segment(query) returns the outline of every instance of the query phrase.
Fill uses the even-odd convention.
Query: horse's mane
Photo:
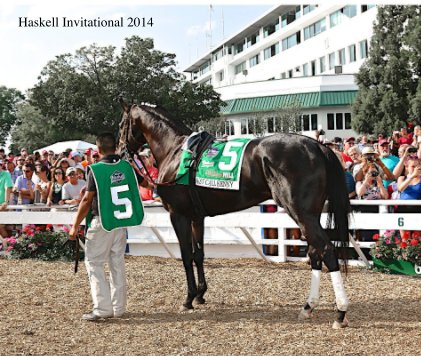
[[[161,126],[160,128],[163,129],[166,127],[162,124],[164,123],[168,126],[178,134],[183,135],[191,135],[192,130],[185,125],[182,121],[176,118],[169,114],[166,110],[161,107],[157,106],[153,106],[146,104],[142,104],[137,106],[142,110],[145,111],[154,118],[156,118],[153,123],[156,127]]]

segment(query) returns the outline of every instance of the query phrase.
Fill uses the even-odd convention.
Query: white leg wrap
[[[311,285],[310,289],[310,293],[307,302],[312,309],[316,307],[319,303],[319,292],[320,286],[321,270],[318,270],[312,269]]]
[[[335,295],[337,307],[340,311],[347,311],[347,310],[349,303],[343,284],[342,276],[341,275],[340,271],[335,271],[337,272],[330,272],[333,287]]]

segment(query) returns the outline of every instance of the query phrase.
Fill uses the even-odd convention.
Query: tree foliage
[[[116,99],[121,95],[129,102],[137,103],[146,102],[161,106],[171,114],[189,125],[218,116],[221,102],[218,94],[209,86],[197,85],[189,82],[175,70],[175,55],[156,50],[152,39],[143,39],[137,36],[127,38],[120,54],[116,54],[116,48],[111,46],[102,47],[95,44],[81,48],[73,54],[63,54],[50,61],[42,70],[37,83],[30,91],[30,107],[40,115],[39,120],[44,122],[44,128],[52,132],[45,136],[41,146],[50,144],[54,142],[73,138],[76,132],[79,136],[95,135],[102,131],[111,131],[117,133],[121,114],[121,107]],[[14,143],[21,145],[31,140],[25,128],[26,122],[24,119],[14,132]],[[23,111],[22,118],[26,117]]]
[[[17,119],[16,114],[17,106],[24,98],[23,94],[19,91],[12,88],[8,88],[4,86],[0,86],[0,145],[4,145],[7,138],[9,134],[11,127],[15,124]]]
[[[379,6],[368,58],[355,78],[360,89],[353,107],[353,118],[352,125],[355,130],[362,133],[389,134],[403,126],[408,120],[420,122],[421,118],[419,107],[421,96],[417,94],[417,84],[421,95],[421,89],[418,83],[421,63],[420,40],[420,6],[397,6]]]

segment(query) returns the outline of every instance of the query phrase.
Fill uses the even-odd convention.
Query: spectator
[[[413,138],[412,146],[417,147],[418,149],[420,148],[421,138],[421,126],[419,125],[418,125],[414,127],[414,131]]]
[[[50,150],[48,152],[48,158],[49,166],[50,168],[54,166],[56,160],[54,151]]]
[[[87,148],[85,152],[84,159],[81,163],[84,168],[86,169],[87,166],[91,164],[92,164],[92,151],[94,151],[90,148]]]
[[[362,181],[357,182],[356,187],[356,191],[359,199],[364,200],[371,200],[388,199],[388,190],[384,187],[382,179],[380,177],[380,173],[377,165],[373,162],[369,162],[365,164],[361,170],[364,178]],[[360,231],[360,241],[372,241],[372,236],[380,231],[377,230],[364,230]],[[378,213],[378,206],[360,206],[359,209],[362,212],[369,212]]]
[[[36,167],[36,174],[38,178],[38,180],[35,184],[35,194],[34,203],[47,203],[47,200],[49,195],[50,181],[48,175],[49,175],[49,171],[48,167],[39,163],[40,167]]]
[[[368,142],[368,136],[364,134],[365,135],[362,135],[361,139],[357,146],[360,152],[364,149],[363,148],[369,145]]]
[[[408,133],[407,128],[402,127],[400,131],[400,136],[398,141],[399,143],[399,145],[406,144],[411,145],[413,141],[413,137],[412,134]]]
[[[77,173],[79,180],[86,180],[85,174],[85,170],[82,164],[81,163],[77,163],[79,164],[76,164],[74,168],[76,168]]]
[[[334,137],[333,142],[334,143],[337,150],[339,151],[343,151],[343,142],[342,138],[338,137]]]
[[[23,157],[24,161],[28,155],[28,152],[26,148],[22,148],[20,152],[21,153],[21,157]]]
[[[348,155],[350,156],[352,160],[352,164],[348,167],[348,171],[352,172],[355,166],[359,164],[361,164],[362,161],[361,152],[359,148],[359,146],[355,145],[351,147],[350,147],[348,151]]]
[[[92,163],[96,163],[100,161],[100,157],[98,151],[92,151]]]
[[[81,198],[81,193],[82,189],[86,186],[86,182],[83,180],[79,180],[78,177],[76,168],[72,167],[69,167],[66,172],[66,176],[68,177],[68,182],[63,185],[62,192],[62,199],[65,204],[76,205],[80,204]]]
[[[32,178],[34,170],[34,166],[30,164],[24,164],[23,169],[23,175],[18,177],[13,188],[13,192],[18,195],[18,204],[23,204],[25,205],[33,203],[35,193],[34,192],[35,185],[32,181]]]
[[[386,139],[380,139],[378,148],[380,155],[380,159],[387,168],[389,172],[393,172],[394,169],[399,162],[399,157],[395,156],[390,153],[390,144],[388,140]],[[384,180],[383,183],[386,188],[387,188],[390,183],[396,179],[396,178],[392,173],[391,176],[388,176],[388,180]]]
[[[13,184],[12,179],[10,174],[7,170],[3,170],[4,161],[0,160],[0,210],[5,210],[10,203],[11,195]],[[5,238],[9,236],[9,232],[4,224],[0,224],[0,238]]]
[[[62,199],[62,190],[63,186],[66,182],[65,183],[65,178],[64,171],[59,167],[52,169],[52,177],[49,188],[49,193],[47,201],[47,205],[49,206],[54,205],[62,205],[65,203]]]
[[[32,156],[34,160],[35,163],[35,161],[39,161],[41,160],[41,156],[39,152],[37,151],[38,152],[34,152]]]
[[[35,161],[33,156],[31,155],[27,155],[29,156],[26,156],[25,160],[25,164],[29,164],[34,165]]]
[[[25,159],[21,156],[18,156],[16,159],[16,170],[20,172],[19,174],[18,172],[18,175],[22,175],[23,173],[23,167]]]
[[[158,178],[158,169],[154,165],[154,158],[150,149],[146,148],[139,155],[145,165],[142,169],[143,176],[147,179],[152,178],[153,182],[149,182],[154,184]],[[140,186],[141,199],[145,201],[146,200],[154,200],[153,190]]]
[[[409,157],[417,158],[416,149],[416,148],[406,144],[400,146],[398,152],[399,160],[398,164],[394,167],[393,173],[396,178],[398,178],[403,175],[405,176],[408,174],[407,167],[407,162]]]
[[[0,160],[3,160],[3,162],[6,158],[5,152],[4,148],[0,148]]]
[[[364,175],[363,170],[368,169],[366,168],[370,163],[374,163],[376,166],[382,179],[388,179],[392,180],[394,178],[393,173],[389,171],[382,161],[379,158],[379,154],[372,147],[368,146],[363,149],[362,154],[362,160],[361,164],[357,164],[353,169],[353,175],[356,182],[363,181],[364,179]]]
[[[75,164],[74,166],[81,163],[83,160],[83,156],[80,152],[76,151],[72,151],[70,157],[73,160]]]
[[[351,147],[355,145],[355,139],[354,137],[350,137],[346,139],[345,140],[344,147],[344,151],[342,152],[342,156],[345,163],[348,162],[354,163],[349,155],[348,151],[350,148]]]
[[[69,160],[66,158],[61,158],[58,162],[58,167],[59,167],[65,172],[67,172],[67,170],[70,166]]]
[[[12,161],[14,160],[8,160],[6,163],[6,169],[10,174],[12,179],[13,185],[19,175],[22,175],[22,171],[21,170],[17,170],[14,162]]]
[[[49,168],[51,167],[51,165],[48,158],[49,158],[49,155],[47,150],[43,150],[41,154],[40,160],[41,164]]]

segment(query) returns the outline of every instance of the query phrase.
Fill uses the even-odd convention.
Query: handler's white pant
[[[87,232],[85,244],[85,263],[90,283],[94,314],[101,316],[119,316],[125,313],[127,302],[127,287],[124,258],[126,242],[126,229],[119,229],[108,232],[102,228],[99,217],[94,217]],[[105,263],[108,263],[110,272],[109,283],[107,282],[105,268]]]

